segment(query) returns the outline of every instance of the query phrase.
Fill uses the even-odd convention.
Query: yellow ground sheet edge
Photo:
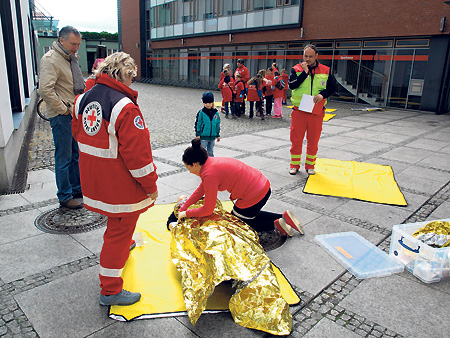
[[[304,193],[329,196],[343,197],[370,202],[400,206],[406,206],[407,204],[404,196],[400,190],[394,177],[393,171],[390,166],[352,161],[345,161],[330,159],[318,158],[315,167],[316,174],[309,176],[303,190]]]
[[[167,231],[166,224],[167,219],[173,210],[174,204],[165,204],[163,205],[156,205],[140,216],[136,228],[135,235],[141,234],[144,244],[132,250],[123,271],[122,276],[124,280],[124,289],[134,292],[140,292],[142,296],[139,302],[130,306],[111,306],[109,310],[109,317],[117,320],[124,321],[186,315],[186,311],[181,286],[181,276],[173,264],[170,257],[170,247],[171,233]],[[222,283],[216,287],[214,294],[210,296],[205,313],[228,311],[228,303],[232,293],[231,283]],[[273,265],[279,283],[282,296],[290,305],[300,304],[300,300],[287,279],[277,267]],[[233,205],[231,201],[223,203],[225,209],[230,211]]]

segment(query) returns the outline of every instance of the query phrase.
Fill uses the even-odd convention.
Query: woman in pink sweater
[[[231,213],[245,222],[258,232],[269,231],[275,228],[281,233],[294,236],[294,229],[303,234],[303,227],[291,211],[287,210],[283,214],[261,211],[271,193],[269,180],[258,170],[236,159],[221,157],[208,157],[208,153],[201,145],[200,140],[194,139],[191,146],[185,150],[182,159],[186,167],[191,173],[200,177],[202,181],[198,187],[182,206],[179,210],[179,218],[208,216],[213,213],[219,191],[229,191],[231,200],[235,202]],[[187,208],[202,198],[205,197],[203,206],[194,209]]]

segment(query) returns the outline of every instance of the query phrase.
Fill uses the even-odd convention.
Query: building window
[[[289,43],[288,45],[288,49],[303,49],[304,45],[304,43]]]
[[[393,41],[391,40],[375,40],[371,41],[365,41],[364,43],[364,47],[372,48],[375,47],[392,47],[393,43]]]
[[[361,46],[361,41],[345,41],[341,42],[336,42],[336,48],[360,48]]]
[[[48,52],[49,50],[50,52],[51,46],[44,46],[43,48],[44,54]]]
[[[312,44],[316,46],[316,47],[320,49],[321,48],[333,48],[333,42],[312,42]]]
[[[407,40],[397,40],[396,43],[396,47],[429,47],[429,39],[411,39]]]

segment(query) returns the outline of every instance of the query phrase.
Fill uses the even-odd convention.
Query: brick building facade
[[[252,75],[275,62],[289,71],[302,57],[302,48],[310,42],[319,46],[319,60],[330,67],[338,82],[338,91],[331,99],[372,105],[430,111],[443,114],[449,110],[449,28],[446,22],[450,7],[446,2],[433,0],[377,1],[362,0],[347,2],[326,0],[151,0],[129,1],[119,0],[119,29],[123,50],[133,55],[140,65],[140,76],[148,82],[216,89],[223,63],[235,65],[238,58],[243,58]]]

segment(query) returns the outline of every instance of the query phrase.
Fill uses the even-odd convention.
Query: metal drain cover
[[[87,232],[101,227],[105,226],[107,221],[107,217],[97,213],[89,211],[84,208],[80,209],[57,208],[46,212],[37,217],[35,221],[35,226],[42,231],[55,234],[70,234]]]
[[[273,250],[281,246],[286,242],[287,236],[282,234],[275,230],[268,232],[262,232],[258,233],[260,242],[261,245],[266,252]]]

